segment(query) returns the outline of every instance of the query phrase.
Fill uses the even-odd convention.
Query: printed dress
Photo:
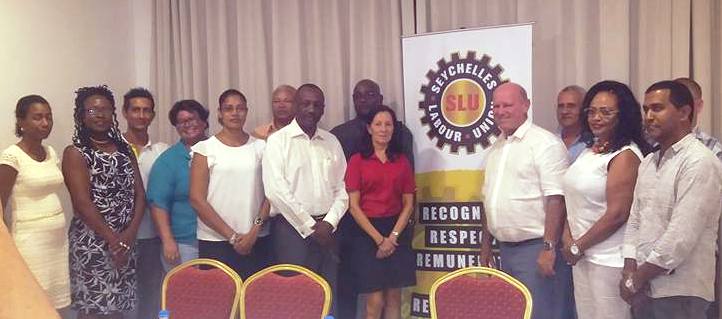
[[[132,310],[137,300],[136,293],[136,253],[134,248],[130,255],[128,265],[119,269],[115,267],[106,241],[78,218],[74,216],[69,229],[70,257],[70,273],[73,308],[84,313],[107,314]],[[133,168],[130,158],[121,152],[105,153],[88,147],[78,148],[85,160],[90,174],[90,195],[98,211],[110,228],[116,232],[121,232],[129,226],[133,217],[134,197],[134,181]]]

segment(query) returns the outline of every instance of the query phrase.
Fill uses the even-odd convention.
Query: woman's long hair
[[[115,100],[112,93],[106,85],[92,87],[81,87],[76,92],[74,114],[75,130],[72,139],[73,145],[79,148],[90,147],[90,132],[83,122],[83,118],[86,113],[84,102],[90,97],[94,95],[102,96],[108,99],[113,109],[112,120],[113,124],[108,132],[108,136],[116,146],[118,151],[134,159],[134,155],[129,146],[122,137],[115,112]]]
[[[591,131],[587,114],[592,100],[599,92],[607,92],[615,96],[617,100],[619,110],[617,123],[613,130],[612,136],[609,141],[609,147],[605,152],[610,153],[616,151],[633,142],[638,146],[644,155],[648,154],[653,149],[643,137],[643,127],[641,109],[640,105],[627,85],[614,81],[601,81],[592,86],[586,94],[583,102],[582,125],[582,129],[581,140],[590,148],[594,143],[594,136]]]
[[[368,126],[370,126],[376,116],[380,113],[386,112],[391,115],[393,126],[393,134],[386,150],[386,154],[389,161],[393,162],[401,152],[401,131],[395,112],[389,107],[385,105],[379,105],[370,112],[365,120]],[[361,150],[361,155],[365,160],[374,154],[374,149],[371,134],[367,133],[364,136],[364,141]]]

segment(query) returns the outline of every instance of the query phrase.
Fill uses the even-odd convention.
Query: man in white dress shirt
[[[660,81],[646,89],[643,107],[645,112],[644,120],[648,135],[659,145],[659,150],[646,156],[640,165],[622,252],[625,262],[620,288],[621,297],[632,305],[633,312],[638,319],[689,318],[706,318],[705,313],[714,297],[715,256],[719,217],[722,210],[722,165],[712,152],[696,139],[692,131],[694,112],[692,96],[684,85],[671,81]]]
[[[313,84],[305,84],[298,88],[294,98],[295,118],[290,124],[277,131],[268,138],[263,161],[263,177],[265,192],[279,216],[275,217],[272,228],[273,244],[277,262],[297,264],[311,269],[326,279],[335,290],[338,261],[337,245],[333,233],[348,207],[348,197],[344,182],[346,163],[342,148],[335,136],[317,126],[324,112],[324,95],[320,88]]]
[[[481,251],[481,265],[487,265],[491,255],[492,235],[499,243],[502,270],[518,279],[530,289],[534,303],[532,319],[559,319],[574,318],[574,306],[572,301],[571,268],[564,261],[558,250],[565,217],[562,177],[568,165],[567,149],[561,140],[552,133],[533,124],[527,115],[530,105],[526,92],[519,84],[508,82],[497,87],[493,93],[493,111],[496,122],[502,133],[489,150],[486,164],[484,185],[485,227]]]

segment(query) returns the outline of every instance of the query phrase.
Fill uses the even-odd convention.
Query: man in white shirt
[[[155,117],[153,96],[146,88],[135,88],[130,90],[124,95],[123,110],[122,115],[126,119],[127,129],[123,134],[123,138],[130,146],[137,160],[144,188],[147,188],[148,179],[153,163],[169,146],[164,143],[151,143],[148,132],[149,127]],[[138,318],[151,318],[156,317],[160,309],[160,290],[164,273],[161,262],[161,244],[154,227],[148,207],[146,207],[146,211],[138,229],[137,238],[138,258],[137,262],[138,292],[139,303],[136,310]]]
[[[659,150],[648,155],[640,164],[633,202],[626,230],[622,255],[626,259],[620,284],[620,295],[631,305],[636,318],[706,318],[705,313],[714,296],[715,257],[719,216],[722,209],[722,164],[692,133],[694,113],[692,95],[684,85],[671,81],[660,81],[646,89],[643,107],[645,112],[645,124],[648,134],[659,146]]]
[[[527,115],[530,106],[530,102],[524,89],[518,84],[509,82],[501,85],[493,91],[493,109],[495,120],[502,133],[489,150],[486,164],[484,185],[485,227],[481,250],[481,265],[487,265],[490,259],[492,235],[499,243],[502,270],[517,278],[529,288],[534,302],[532,319],[562,319],[574,317],[574,306],[572,302],[571,269],[564,261],[558,251],[561,234],[565,218],[562,177],[568,165],[567,151],[561,140],[552,133],[532,124]]]
[[[263,159],[263,180],[266,195],[279,215],[275,218],[272,228],[273,244],[277,262],[297,264],[307,267],[324,277],[335,291],[338,261],[337,245],[333,233],[348,207],[348,197],[344,182],[346,163],[341,145],[333,135],[317,126],[324,112],[325,103],[323,93],[319,87],[313,84],[305,84],[299,87],[294,98],[294,104],[296,112],[295,119],[288,125],[269,136]]]
[[[581,152],[586,148],[586,144],[581,140],[582,127],[581,114],[583,114],[582,109],[582,105],[586,92],[582,87],[575,85],[565,86],[558,94],[557,101],[557,110],[556,114],[559,127],[558,136],[561,138],[568,150],[570,164],[574,162]]]

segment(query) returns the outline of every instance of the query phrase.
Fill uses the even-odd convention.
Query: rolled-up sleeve
[[[563,177],[568,167],[568,154],[564,145],[559,141],[552,141],[539,150],[534,152],[537,165],[541,189],[543,196],[564,195],[563,186]]]

